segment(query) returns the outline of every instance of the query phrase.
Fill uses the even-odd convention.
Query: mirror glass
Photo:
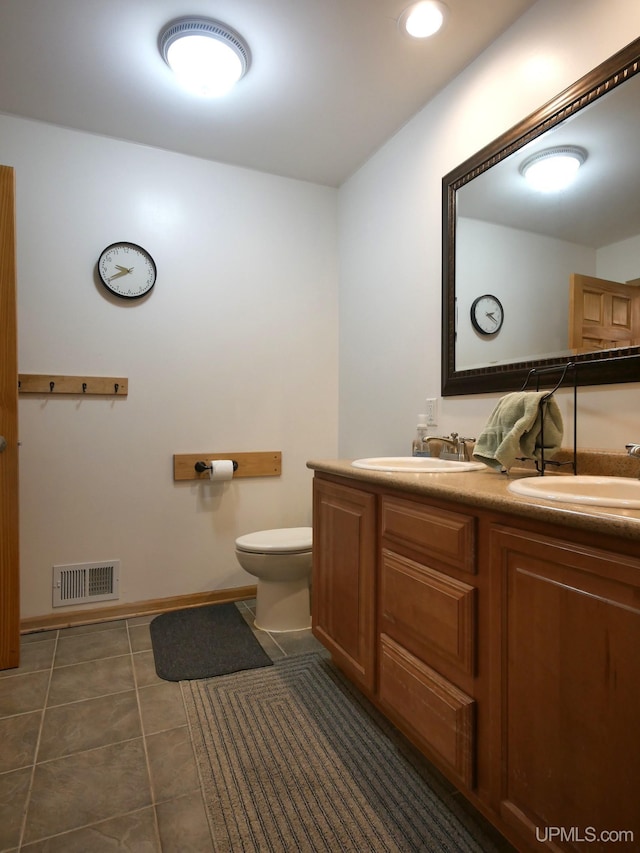
[[[639,39],[443,179],[443,395],[519,389],[530,369],[570,361],[579,363],[579,384],[632,381],[640,379],[640,145],[640,108]],[[522,174],[522,165],[543,150],[576,147],[584,161],[571,184],[559,192],[533,190]],[[503,311],[502,326],[490,308],[481,308],[482,316],[473,316],[474,301],[487,294],[497,297]]]

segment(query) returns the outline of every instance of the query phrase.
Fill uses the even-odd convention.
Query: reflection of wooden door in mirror
[[[588,352],[623,348],[640,345],[640,287],[635,284],[623,283],[573,273],[570,277],[569,312],[569,347],[576,352]]]

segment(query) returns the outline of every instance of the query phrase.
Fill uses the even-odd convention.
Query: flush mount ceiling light
[[[408,7],[401,15],[398,22],[402,31],[415,38],[426,38],[436,33],[442,28],[449,9],[439,0],[423,0]]]
[[[552,148],[546,149],[530,156],[521,165],[519,171],[534,189],[543,192],[550,192],[559,191],[567,187],[574,179],[579,168],[585,161],[587,157],[587,153],[584,149],[573,146],[559,146]]]
[[[204,97],[216,97],[227,93],[246,72],[249,66],[250,56],[248,47],[241,37],[229,27],[217,21],[201,17],[188,17],[173,21],[161,31],[158,43],[161,55],[175,74],[181,85],[191,93]]]

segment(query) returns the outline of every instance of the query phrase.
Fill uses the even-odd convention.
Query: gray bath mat
[[[150,624],[150,629],[156,672],[160,678],[170,681],[201,679],[271,665],[271,660],[255,637],[251,629],[234,604],[220,604],[169,612],[154,618]]]
[[[181,685],[215,849],[225,853],[322,853],[498,853],[498,849],[482,825],[470,817],[417,753],[339,673],[332,664],[315,653],[282,658],[268,669],[235,674]]]

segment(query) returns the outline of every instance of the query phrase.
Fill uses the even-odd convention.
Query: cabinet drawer
[[[475,667],[475,590],[472,586],[383,548],[381,571],[381,622],[380,629],[420,658],[425,658],[425,649],[453,664],[464,672],[473,675]]]
[[[438,509],[415,502],[385,497],[382,501],[381,524],[382,536],[389,541],[404,545],[414,550],[428,555],[453,568],[470,573],[475,573],[474,547],[475,519],[471,516],[451,511]]]
[[[434,752],[449,769],[466,787],[471,788],[474,783],[474,735],[475,701],[432,669],[411,655],[385,635],[380,636],[380,668],[379,695],[381,703],[405,721],[429,749]]]

